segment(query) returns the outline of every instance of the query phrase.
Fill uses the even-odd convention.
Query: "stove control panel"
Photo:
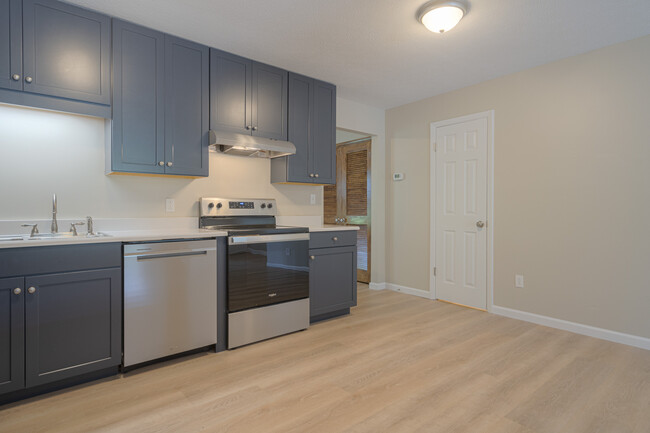
[[[276,206],[275,199],[242,199],[220,198],[209,198],[205,197],[200,199],[199,205],[200,209],[200,216],[239,216],[254,215],[271,216],[276,215]]]

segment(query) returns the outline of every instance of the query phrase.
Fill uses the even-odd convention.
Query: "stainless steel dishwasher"
[[[125,244],[124,249],[124,363],[125,367],[215,344],[217,340],[217,272],[216,239],[138,244]]]

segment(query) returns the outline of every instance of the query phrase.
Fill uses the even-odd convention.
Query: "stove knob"
[[[217,203],[217,209],[219,209],[223,206],[221,202]]]
[[[212,203],[212,202],[208,204],[208,208],[211,209],[215,206],[214,203]]]
[[[269,209],[273,207],[273,204],[272,203],[268,203],[268,205],[267,205]]]
[[[262,203],[261,206],[262,209],[266,208],[266,204]]]

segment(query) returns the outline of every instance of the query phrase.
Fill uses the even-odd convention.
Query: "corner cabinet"
[[[122,298],[121,243],[3,249],[0,253],[0,324],[0,394],[18,391],[110,368],[116,368],[121,362],[122,330]]]
[[[336,145],[335,141],[336,117],[336,89],[334,85],[296,74],[289,73],[289,82],[288,140],[296,146],[296,154],[286,157],[276,158],[271,161],[271,183],[330,184],[336,184]]]
[[[284,70],[219,50],[210,49],[210,112],[210,129],[281,140],[287,140],[288,72]]]
[[[110,117],[110,42],[110,17],[78,7],[52,0],[0,0],[0,102],[106,117]]]
[[[107,172],[140,173],[148,174],[194,176],[208,176],[209,166],[208,150],[209,98],[209,49],[204,46],[123,21],[113,20],[113,116],[111,140],[107,157]]]
[[[316,232],[310,234],[310,321],[313,322],[350,313],[350,308],[357,305],[356,262],[356,231],[342,231],[340,232]]]

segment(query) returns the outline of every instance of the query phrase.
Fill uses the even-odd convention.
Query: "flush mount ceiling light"
[[[448,31],[457,25],[467,12],[467,4],[462,1],[435,0],[425,3],[418,11],[417,18],[429,31],[436,33],[443,33]]]

